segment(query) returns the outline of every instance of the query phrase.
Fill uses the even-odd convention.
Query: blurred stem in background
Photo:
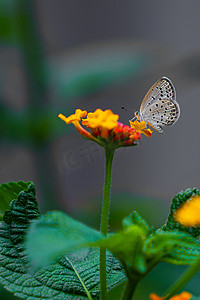
[[[133,282],[135,281],[128,280],[128,281],[125,287],[124,293],[122,297],[122,300],[128,300],[132,299],[133,294],[135,290],[136,286],[138,282],[137,281]]]
[[[175,283],[173,283],[171,287],[166,291],[165,296],[166,294],[165,299],[167,300],[169,299],[176,294],[182,290],[185,285],[189,282],[200,269],[200,258],[199,258],[190,266],[189,266],[186,270]]]
[[[39,36],[36,24],[33,1],[21,0],[15,0],[14,4],[14,8],[16,16],[14,25],[17,33],[17,43],[21,51],[23,63],[24,63],[25,74],[28,98],[28,103],[27,112],[29,121],[28,123],[31,141],[34,147],[33,149],[33,153],[36,171],[39,179],[40,191],[41,197],[43,200],[43,210],[47,209],[54,209],[56,206],[56,188],[53,167],[53,162],[51,146],[46,140],[48,132],[48,124],[44,124],[46,128],[37,127],[37,121],[41,121],[47,113],[48,109],[47,80],[48,82],[47,71],[43,51],[42,43]]]

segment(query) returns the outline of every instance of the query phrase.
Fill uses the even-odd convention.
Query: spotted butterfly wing
[[[141,104],[139,118],[145,121],[156,130],[161,133],[163,132],[162,127],[172,125],[177,121],[180,115],[180,109],[178,104],[176,101],[176,94],[175,89],[171,81],[167,77],[163,77],[155,83],[147,93],[143,100]]]

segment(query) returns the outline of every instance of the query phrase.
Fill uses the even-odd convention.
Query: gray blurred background
[[[94,143],[83,140],[71,124],[67,126],[57,116],[59,112],[69,116],[77,108],[93,111],[97,108],[110,109],[120,116],[119,121],[128,125],[136,109],[138,109],[144,96],[153,83],[163,76],[169,77],[175,86],[181,111],[180,120],[172,127],[166,128],[163,134],[154,132],[150,139],[143,135],[138,147],[117,150],[114,158],[112,184],[112,198],[110,218],[110,230],[120,229],[122,218],[136,208],[152,225],[158,226],[165,222],[171,201],[175,194],[190,187],[200,187],[199,131],[200,87],[200,2],[196,0],[159,1],[151,0],[130,1],[52,0],[29,1],[21,0],[0,0],[0,133],[1,137],[0,158],[0,183],[19,180],[32,181],[36,184],[39,203],[42,212],[52,209],[59,209],[99,229],[99,224],[104,175],[104,151]],[[145,293],[158,288],[156,279],[145,285]],[[160,284],[161,292],[164,285],[169,286],[167,276]],[[193,293],[200,293],[193,282],[190,289]],[[170,270],[174,268],[179,272],[177,267],[169,266]],[[120,106],[125,106],[127,111],[122,110]],[[171,276],[176,276],[174,270]]]

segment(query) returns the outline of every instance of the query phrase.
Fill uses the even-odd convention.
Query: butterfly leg
[[[129,121],[132,121],[138,118],[135,116]]]

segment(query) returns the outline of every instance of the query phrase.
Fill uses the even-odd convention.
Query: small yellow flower
[[[116,126],[117,128],[117,122],[119,118],[119,115],[113,113],[110,109],[103,111],[101,109],[97,109],[94,113],[88,113],[87,118],[82,121],[82,124],[88,126],[86,127],[94,128],[101,127],[110,130],[115,128]]]
[[[69,124],[74,122],[75,121],[80,121],[81,119],[82,118],[86,116],[87,115],[87,111],[86,110],[82,111],[81,109],[76,109],[75,114],[73,114],[66,118],[64,115],[60,114],[57,116],[61,119],[67,123],[65,124]]]
[[[133,121],[129,121],[131,128],[133,128],[138,132],[141,134],[143,134],[147,136],[148,137],[150,137],[153,131],[151,129],[147,129],[146,127],[146,123],[147,122],[143,121],[140,122],[136,120],[137,121],[131,122]]]
[[[199,195],[195,195],[188,199],[188,201],[184,203],[176,210],[174,214],[174,218],[177,222],[186,227],[195,226],[200,226],[200,197]]]
[[[193,295],[185,291],[184,290],[181,294],[177,295],[174,296],[169,299],[170,300],[187,300],[191,299],[192,296]],[[163,297],[159,297],[159,296],[153,293],[150,294],[150,299],[153,300],[162,300],[166,299],[167,296]]]
[[[82,120],[82,124],[85,125],[93,130],[94,129],[98,128],[100,130],[102,139],[103,138],[107,138],[109,134],[109,131],[117,127],[119,116],[117,114],[113,114],[113,113],[110,109],[103,111],[101,109],[97,109],[94,113],[88,113],[87,118]]]
[[[81,118],[86,116],[87,115],[87,111],[83,111],[79,109],[76,109],[75,114],[70,115],[69,117],[65,117],[63,114],[60,114],[57,116],[67,124],[73,123],[73,124],[77,130],[83,137],[97,141],[96,140],[88,131],[87,131],[81,126],[79,122],[80,122]]]

